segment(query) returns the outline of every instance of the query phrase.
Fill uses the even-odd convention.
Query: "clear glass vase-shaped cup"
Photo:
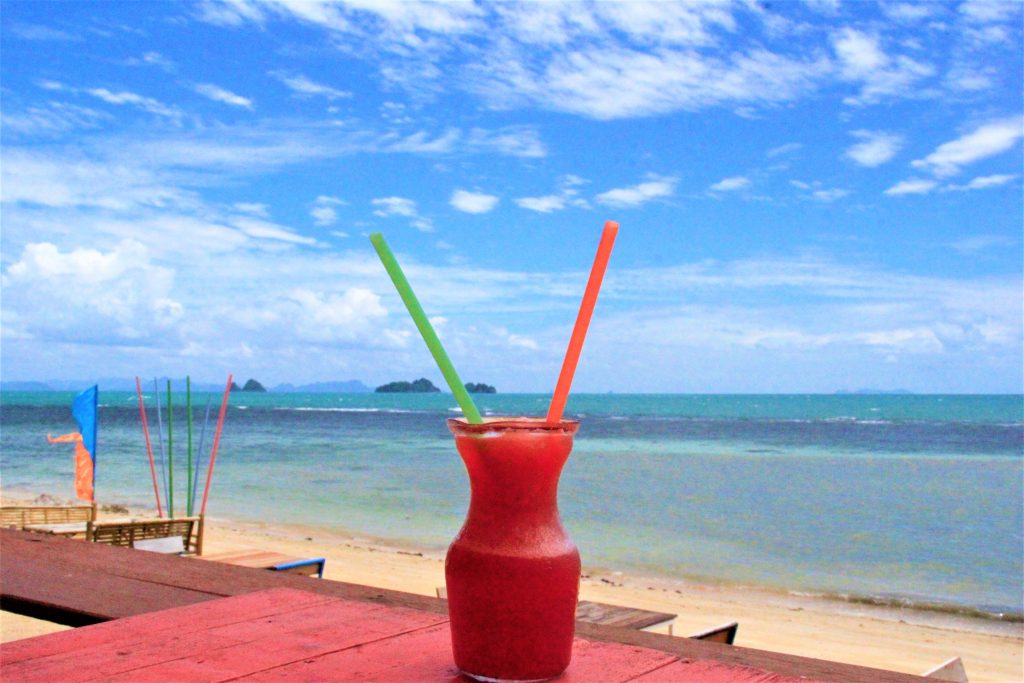
[[[557,491],[560,474],[570,452],[579,422],[566,420],[554,423],[528,418],[499,418],[472,425],[461,419],[447,420],[470,478],[471,496],[466,521],[447,552],[445,570],[454,659],[461,672],[482,681],[536,681],[556,677],[568,667],[571,657],[581,564],[578,550],[562,526],[557,505]]]

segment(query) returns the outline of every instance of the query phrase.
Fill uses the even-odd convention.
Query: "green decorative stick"
[[[475,424],[483,423],[483,419],[450,360],[403,272],[381,233],[370,234],[370,240],[439,368],[468,422]]]
[[[172,431],[173,412],[172,405],[171,380],[167,379],[167,400],[168,450],[169,500],[168,498],[169,517],[174,518],[174,503],[173,495],[174,491],[173,470],[173,453],[172,446],[173,442]]]
[[[190,376],[186,375],[186,398],[187,420],[187,469],[188,473],[187,482],[187,497],[186,514],[192,516],[193,506],[192,484],[194,475],[193,468],[193,445],[192,441],[193,433],[193,420],[191,399]]]

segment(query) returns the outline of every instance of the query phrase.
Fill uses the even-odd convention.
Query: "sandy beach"
[[[677,614],[672,631],[679,637],[734,620],[740,622],[736,645],[919,674],[955,655],[961,656],[971,681],[1005,683],[1024,680],[1022,625],[924,612],[860,605],[739,587],[710,586],[678,581],[655,580],[585,567],[580,598]],[[444,584],[443,556],[413,548],[392,547],[368,538],[355,538],[331,533],[319,528],[247,523],[213,517],[207,520],[205,544],[208,553],[248,548],[271,549],[294,556],[326,556],[325,578],[429,595]],[[60,626],[3,612],[0,616],[0,633],[4,642],[60,630]]]

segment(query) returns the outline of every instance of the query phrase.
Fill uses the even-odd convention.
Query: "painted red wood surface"
[[[0,676],[5,682],[26,681],[222,681],[244,678],[255,681],[310,680],[439,681],[461,680],[451,660],[449,629],[445,615],[328,597],[286,587],[180,607],[5,644],[0,650]],[[559,679],[565,683],[638,680],[665,681],[786,683],[798,680],[754,669],[705,660],[685,661],[670,653],[621,643],[576,639],[572,667]]]

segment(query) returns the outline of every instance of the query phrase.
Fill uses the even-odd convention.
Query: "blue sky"
[[[387,236],[465,381],[487,381],[504,391],[552,390],[603,223],[615,219],[622,226],[575,382],[576,391],[715,392],[820,392],[867,387],[936,392],[1017,392],[1022,388],[1022,6],[1021,2],[521,3],[308,2],[240,0],[214,3],[5,3],[2,18],[2,377],[10,380],[169,375],[219,382],[227,372],[273,384],[356,378],[371,384],[424,375],[442,381],[366,238],[378,229]]]

